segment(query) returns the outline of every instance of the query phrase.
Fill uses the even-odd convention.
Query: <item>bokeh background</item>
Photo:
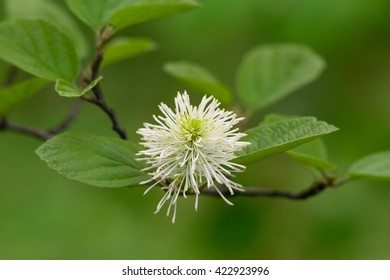
[[[154,209],[163,193],[156,188],[143,198],[144,187],[113,189],[100,189],[67,180],[48,168],[34,153],[41,141],[9,132],[1,132],[0,137],[0,259],[390,259],[390,183],[363,181],[352,182],[339,188],[329,190],[307,201],[293,201],[270,198],[234,198],[235,207],[227,206],[221,199],[201,197],[198,213],[193,210],[194,199],[190,198],[179,202],[177,221],[173,225],[163,212],[154,216]],[[171,104],[177,91],[187,88],[164,73],[161,66],[167,61],[184,59],[203,65],[234,89],[236,69],[243,55],[257,45],[279,42],[295,42],[309,45],[327,60],[327,68],[320,79],[255,116],[251,124],[256,124],[266,113],[313,115],[339,127],[340,131],[325,138],[331,159],[339,164],[341,175],[350,163],[368,153],[389,149],[390,145],[390,2],[386,0],[289,0],[247,0],[237,1],[215,0],[200,0],[204,7],[180,15],[134,27],[125,31],[122,35],[150,37],[158,43],[159,49],[153,53],[108,67],[103,71],[104,79],[102,84],[109,102],[116,110],[131,139],[139,141],[135,131],[157,111],[157,105],[162,101]],[[312,175],[306,167],[284,156],[278,156],[250,166],[244,176],[237,178],[244,184],[294,190],[306,187],[312,181]],[[71,106],[71,101],[60,98],[51,87],[13,112],[10,118],[21,123],[48,128],[56,124]],[[71,130],[115,137],[107,117],[94,107],[86,103],[82,114]],[[9,65],[0,60],[0,77],[4,77]],[[93,35],[83,24],[75,19],[91,42]],[[4,1],[0,1],[1,18],[4,18]],[[201,98],[192,90],[195,100]],[[54,1],[64,7],[64,1]]]

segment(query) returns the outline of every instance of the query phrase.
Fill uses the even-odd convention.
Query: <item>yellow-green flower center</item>
[[[205,120],[195,119],[187,115],[183,115],[182,118],[181,129],[183,133],[183,136],[190,142],[194,142],[198,140],[202,135],[202,125],[204,121]]]

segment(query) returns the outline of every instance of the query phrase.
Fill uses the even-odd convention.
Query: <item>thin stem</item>
[[[346,177],[341,177],[341,178],[334,181],[332,186],[335,187],[337,187],[345,184],[347,183],[352,179],[348,176],[344,176]]]
[[[54,136],[50,133],[44,130],[37,128],[30,127],[15,123],[10,122],[8,121],[4,118],[0,118],[0,130],[8,130],[20,133],[29,135],[44,141],[48,140]]]
[[[315,182],[308,188],[298,192],[294,192],[282,191],[271,189],[266,188],[250,187],[246,187],[244,192],[236,192],[233,196],[244,196],[257,197],[261,196],[270,197],[277,197],[296,200],[302,200],[310,198],[315,196],[322,192],[328,188],[334,186],[333,181],[329,180],[327,181],[321,181]],[[204,189],[201,193],[212,196],[220,196],[216,189]],[[218,189],[222,194],[226,195],[230,195],[229,189],[221,187],[218,187]]]
[[[82,106],[81,100],[77,100],[74,104],[67,116],[56,126],[50,130],[46,130],[38,128],[31,127],[16,123],[8,121],[5,116],[0,117],[0,131],[4,131],[7,130],[16,132],[34,137],[45,141],[50,139],[55,135],[60,133],[70,126],[76,118],[81,110],[81,104]]]
[[[127,135],[126,131],[122,128],[120,124],[116,114],[114,110],[107,105],[108,104],[103,101],[105,100],[100,100],[95,98],[91,98],[87,96],[84,96],[83,99],[84,100],[99,107],[100,108],[108,115],[112,123],[112,128],[120,137],[120,138],[125,140],[127,139]]]
[[[112,124],[112,129],[119,135],[121,139],[127,139],[127,134],[124,128],[120,124],[119,120],[114,109],[109,106],[105,100],[104,95],[99,83],[91,90],[94,94],[94,98],[83,96],[83,100],[84,100],[99,107],[102,111],[106,113],[110,119]],[[101,37],[97,36],[96,49],[96,55],[94,59],[91,64],[91,79],[84,79],[89,83],[95,79],[99,76],[100,66],[103,59],[103,49],[104,45],[109,39],[111,35],[111,28],[106,28]]]
[[[58,134],[62,132],[68,128],[75,120],[81,111],[82,107],[82,100],[80,99],[76,99],[76,100],[71,108],[69,112],[65,117],[59,124],[48,131],[49,133],[54,134]]]

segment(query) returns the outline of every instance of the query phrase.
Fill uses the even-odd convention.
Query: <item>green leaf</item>
[[[0,57],[5,60],[34,75],[54,81],[60,78],[70,81],[74,80],[79,70],[79,63],[77,55],[72,42],[54,26],[41,20],[17,20],[7,22],[0,24]]]
[[[190,0],[133,0],[130,5],[128,5],[115,13],[111,16],[109,22],[118,30],[141,23],[165,17],[179,13],[191,9],[198,7],[199,5],[196,1]]]
[[[156,44],[152,40],[144,38],[117,38],[108,43],[105,48],[104,59],[102,63],[102,67],[130,58],[141,55],[156,49]]]
[[[287,151],[286,154],[291,157],[303,163],[308,165],[322,170],[331,169],[336,167],[335,163],[329,161],[328,158],[326,147],[322,139],[316,139]]]
[[[390,180],[390,151],[384,151],[374,154],[368,155],[364,157],[352,164],[348,171],[349,176],[352,178],[360,178],[373,179],[386,180]]]
[[[5,114],[12,110],[15,107],[25,101],[39,92],[47,85],[48,81],[43,79],[38,78],[34,78],[5,88],[0,88],[0,115]]]
[[[85,88],[81,89],[76,88],[73,84],[62,79],[58,79],[56,82],[55,89],[59,94],[60,96],[67,97],[79,97],[83,95],[93,89],[100,81],[103,77],[101,76],[94,80],[88,85]]]
[[[169,74],[194,88],[200,90],[203,94],[212,95],[220,101],[225,105],[229,105],[232,99],[232,94],[228,87],[223,84],[216,79],[208,70],[196,64],[184,61],[180,61],[176,62],[171,62],[164,65],[164,70]]]
[[[93,30],[97,31],[109,23],[109,19],[112,15],[123,7],[132,2],[133,1],[127,0],[71,0],[67,0],[67,3],[72,12],[81,20],[93,29]]]
[[[248,53],[244,58],[237,72],[237,88],[240,99],[248,111],[254,111],[262,109],[276,102],[311,82],[317,78],[325,67],[325,63],[322,58],[309,48],[302,45],[290,44],[276,44],[267,46],[258,47]]]
[[[326,122],[320,121],[313,117],[300,117],[298,118],[288,119],[260,125],[245,132],[247,136],[243,137],[242,140],[252,143],[237,153],[237,158],[233,160],[238,163],[246,164],[271,156],[281,153],[302,144],[335,131],[338,129],[332,125],[327,124]]]
[[[84,134],[65,133],[49,140],[39,147],[36,152],[40,158],[48,164],[48,166],[70,179],[75,180],[91,185],[99,187],[107,187],[111,188],[116,187],[136,186],[142,181],[148,179],[147,175],[141,171],[143,165],[135,159],[135,154],[138,150],[138,146],[131,142],[118,139]]]
[[[119,30],[129,26],[175,14],[198,6],[198,2],[191,0],[98,0],[67,0],[68,5],[73,12],[84,22],[92,28],[93,30],[98,31],[109,23]]]
[[[77,51],[80,57],[85,57],[88,51],[87,44],[83,34],[73,19],[67,12],[52,1],[42,0],[7,0],[5,4],[7,15],[10,19],[39,19],[47,21],[55,26],[74,41],[77,46]]]
[[[331,169],[336,167],[335,163],[329,161],[325,144],[322,139],[316,139],[309,142],[287,151],[286,154],[292,158],[312,167],[314,167],[322,170]],[[265,120],[260,124],[267,124],[282,120],[291,119],[297,118],[297,116],[290,115],[270,114],[265,117]]]

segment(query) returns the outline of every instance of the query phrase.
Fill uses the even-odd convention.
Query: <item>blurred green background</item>
[[[0,140],[0,259],[390,259],[390,183],[365,181],[353,182],[336,189],[331,189],[307,201],[293,201],[269,198],[235,198],[233,208],[219,199],[201,196],[198,213],[193,210],[194,198],[179,201],[176,223],[172,224],[164,212],[154,215],[154,209],[163,193],[156,188],[143,198],[144,187],[116,189],[99,189],[68,180],[49,169],[34,153],[41,141],[9,132],[1,132]],[[389,149],[390,139],[390,2],[386,0],[244,0],[240,1],[202,0],[203,7],[184,14],[138,26],[125,31],[122,35],[151,37],[160,46],[156,52],[108,67],[103,71],[104,79],[102,84],[109,102],[117,111],[132,140],[139,141],[135,131],[146,121],[152,121],[151,115],[158,112],[157,105],[162,101],[172,105],[176,92],[187,88],[162,72],[162,65],[168,61],[183,59],[198,63],[208,68],[227,84],[234,88],[235,71],[243,55],[254,46],[277,42],[294,42],[307,44],[327,60],[327,68],[320,79],[279,103],[256,115],[251,122],[255,125],[266,113],[313,115],[339,127],[340,131],[325,138],[331,159],[339,164],[341,174],[353,160],[369,153]],[[283,156],[278,156],[250,166],[245,174],[238,177],[243,184],[293,190],[305,188],[311,181],[311,174],[303,165]],[[10,119],[33,126],[50,127],[56,124],[71,106],[71,101],[59,97],[50,86],[47,91],[37,96],[11,114]],[[90,104],[85,104],[82,114],[71,130],[115,137],[107,117]],[[4,77],[9,65],[0,60],[0,77]],[[88,38],[92,39],[93,35],[82,23],[77,22]],[[4,18],[3,1],[0,1],[1,18]],[[64,7],[63,1],[54,1]],[[195,95],[193,99],[197,100],[202,95]]]

